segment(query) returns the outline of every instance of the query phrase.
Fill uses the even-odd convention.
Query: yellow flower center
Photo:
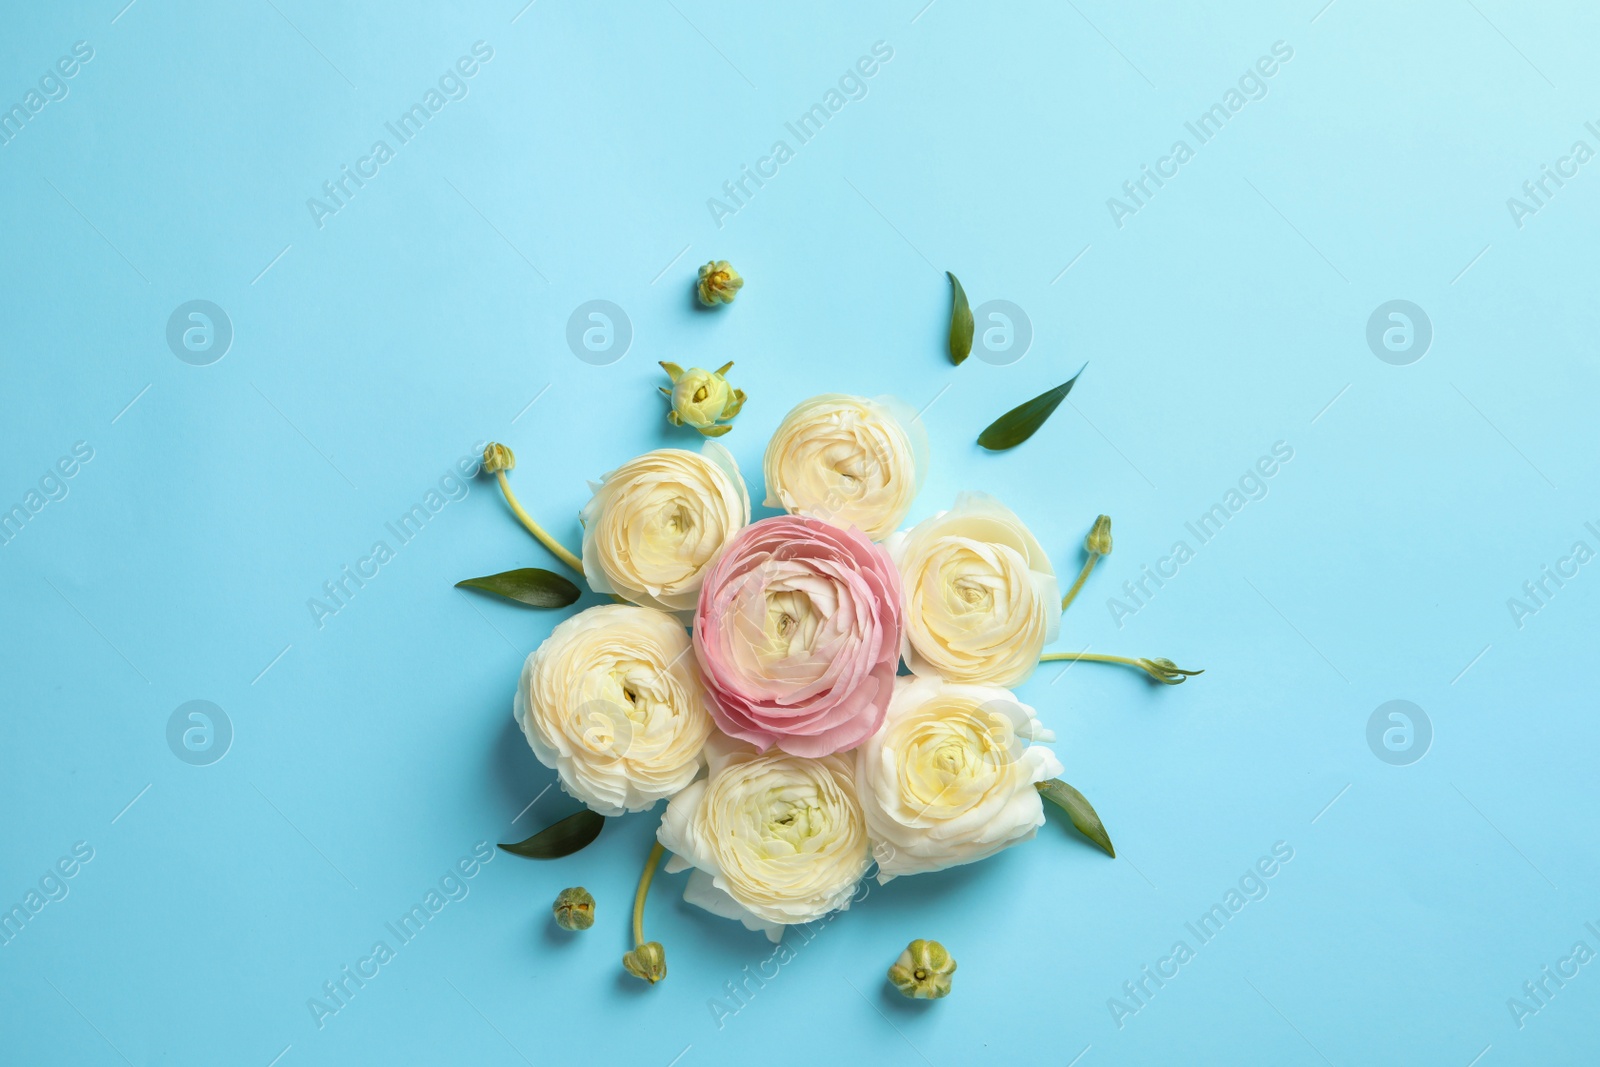
[[[980,800],[1006,772],[1010,762],[1010,729],[1002,719],[971,706],[949,706],[935,711],[935,716],[910,725],[909,733],[899,747],[905,758],[900,770],[904,794],[922,806],[924,812],[945,817],[964,811]]]
[[[766,620],[765,629],[769,650],[779,658],[786,658],[798,648],[808,649],[819,622],[809,597],[800,592],[790,590],[769,592],[766,603]]]
[[[676,502],[667,509],[665,526],[675,534],[685,535],[694,528],[694,518],[692,513],[682,502]]]
[[[955,581],[953,589],[959,607],[966,610],[987,613],[993,611],[994,595],[992,587],[988,582],[964,575]]]
[[[805,840],[815,835],[815,825],[821,822],[821,813],[809,805],[779,800],[769,811],[764,837],[770,842],[783,842],[788,848],[778,850],[783,853],[792,850],[795,854],[804,851]]]

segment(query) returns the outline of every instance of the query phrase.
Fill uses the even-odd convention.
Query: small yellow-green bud
[[[658,942],[651,941],[643,943],[623,956],[623,965],[627,972],[654,985],[666,976],[666,968],[663,946]]]
[[[1111,519],[1105,515],[1099,515],[1095,521],[1092,528],[1085,541],[1085,550],[1093,555],[1104,556],[1111,554],[1112,550]]]
[[[593,897],[584,887],[573,887],[562,890],[552,906],[553,915],[558,926],[568,931],[579,931],[588,929],[594,924],[595,910],[595,902]]]
[[[949,995],[952,987],[951,977],[957,968],[956,962],[940,942],[918,939],[912,941],[888,971],[889,981],[906,997],[916,999],[936,999]]]
[[[491,475],[499,472],[515,469],[515,456],[507,446],[497,443],[490,443],[485,448],[482,459],[482,464],[484,472]]]
[[[1187,678],[1204,673],[1204,671],[1192,671],[1179,668],[1171,659],[1161,658],[1146,658],[1139,661],[1138,665],[1156,681],[1169,685],[1182,684]]]
[[[731,303],[744,283],[742,278],[727,260],[709,262],[699,268],[697,287],[697,295],[701,304],[708,307],[714,306],[718,303]]]
[[[685,372],[678,364],[661,362],[672,384],[672,388],[662,387],[661,391],[672,403],[667,418],[675,426],[687,425],[699,431],[703,436],[718,437],[732,429],[728,423],[740,412],[747,394],[730,386],[724,375],[734,366],[731,361],[714,372],[694,367]]]

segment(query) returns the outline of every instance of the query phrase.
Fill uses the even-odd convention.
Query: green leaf
[[[952,307],[949,331],[949,350],[952,363],[958,366],[967,358],[971,350],[975,327],[974,318],[966,295],[962,286],[953,274],[946,271],[952,287]]]
[[[1087,365],[1086,363],[1078,373],[1061,385],[1014,408],[996,420],[979,435],[977,443],[989,451],[1004,451],[1021,444],[1037,431],[1067,396]]]
[[[1115,857],[1114,848],[1102,822],[1089,801],[1076,789],[1059,778],[1036,785],[1042,796],[1065,811],[1077,829],[1111,857]]]
[[[543,608],[560,608],[573,604],[580,596],[579,588],[563,576],[541,568],[522,568],[491,575],[467,579],[456,583],[456,587],[478,589],[534,607]]]
[[[605,818],[592,810],[584,809],[555,823],[521,842],[512,844],[500,843],[498,847],[510,853],[534,859],[557,859],[579,851],[595,840],[603,828]]]

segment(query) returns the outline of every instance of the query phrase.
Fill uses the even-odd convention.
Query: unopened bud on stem
[[[1112,550],[1111,521],[1108,515],[1100,515],[1096,519],[1092,528],[1085,540],[1085,548],[1088,553],[1099,556],[1105,556],[1111,554]]]
[[[487,474],[496,474],[500,472],[515,469],[515,456],[507,446],[497,443],[490,443],[484,450],[482,461],[483,470]]]
[[[623,956],[623,967],[632,975],[646,981],[652,985],[662,980],[666,975],[663,946],[658,942],[652,941],[641,944]]]

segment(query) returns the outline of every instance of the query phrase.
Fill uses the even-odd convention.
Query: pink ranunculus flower
[[[714,721],[724,732],[764,750],[774,746],[791,755],[816,758],[851,749],[878,730],[893,692],[903,624],[900,578],[887,552],[861,532],[798,516],[781,516],[754,522],[731,539],[705,577],[695,618],[694,641]]]

